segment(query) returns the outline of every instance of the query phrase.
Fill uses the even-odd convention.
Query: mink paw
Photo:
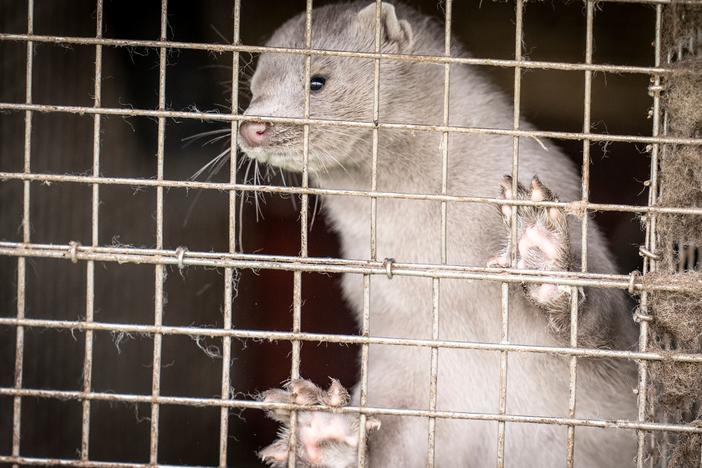
[[[517,243],[516,248],[517,268],[531,270],[566,271],[571,268],[570,247],[566,215],[563,209],[552,207],[520,206],[499,205],[499,210],[503,221],[507,227],[511,226],[512,209],[517,209]],[[557,196],[546,187],[535,175],[528,189],[521,184],[518,185],[516,197],[512,193],[512,177],[504,176],[501,184],[501,199],[517,199],[537,201],[558,201]],[[561,301],[570,289],[551,284],[525,283],[524,287],[528,297],[539,306],[550,308],[557,302]],[[507,247],[498,255],[488,261],[487,266],[494,267],[510,267],[509,253],[510,235],[508,234]]]
[[[356,466],[359,432],[359,417],[354,414],[345,414],[322,411],[298,411],[296,428],[297,450],[296,454],[297,466],[305,466],[343,468]],[[349,404],[350,398],[345,388],[337,380],[332,379],[330,387],[325,391],[306,379],[291,380],[283,389],[271,389],[261,395],[263,401],[268,402],[304,405],[324,405],[332,407],[341,407]],[[283,467],[287,465],[290,448],[290,411],[285,409],[273,409],[268,412],[269,416],[283,424],[276,441],[259,452],[259,457],[266,463],[273,467]],[[380,428],[380,422],[369,416],[366,420],[366,431],[370,432]]]

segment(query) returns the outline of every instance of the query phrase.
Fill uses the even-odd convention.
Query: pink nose
[[[251,122],[245,122],[240,125],[240,133],[241,135],[249,146],[261,146],[264,142],[266,135],[267,129],[267,125],[263,123]]]

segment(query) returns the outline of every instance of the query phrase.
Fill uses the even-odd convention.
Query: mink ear
[[[395,8],[391,3],[382,2],[380,14],[380,26],[382,30],[381,37],[385,37],[390,42],[396,43],[400,51],[406,51],[412,46],[412,31],[410,23],[405,20],[398,20]],[[358,14],[359,22],[367,28],[374,32],[376,23],[376,3],[374,2],[361,10]]]

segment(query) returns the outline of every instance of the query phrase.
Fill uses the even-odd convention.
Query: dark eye
[[[324,86],[326,82],[326,78],[322,76],[316,75],[311,77],[310,82],[310,89],[313,93],[314,92],[321,90]]]

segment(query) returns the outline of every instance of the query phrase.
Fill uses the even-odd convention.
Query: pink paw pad
[[[560,254],[559,249],[549,232],[539,225],[535,225],[527,229],[519,242],[519,254],[526,254],[530,248],[535,248],[543,252],[546,258],[552,262],[558,258]]]

